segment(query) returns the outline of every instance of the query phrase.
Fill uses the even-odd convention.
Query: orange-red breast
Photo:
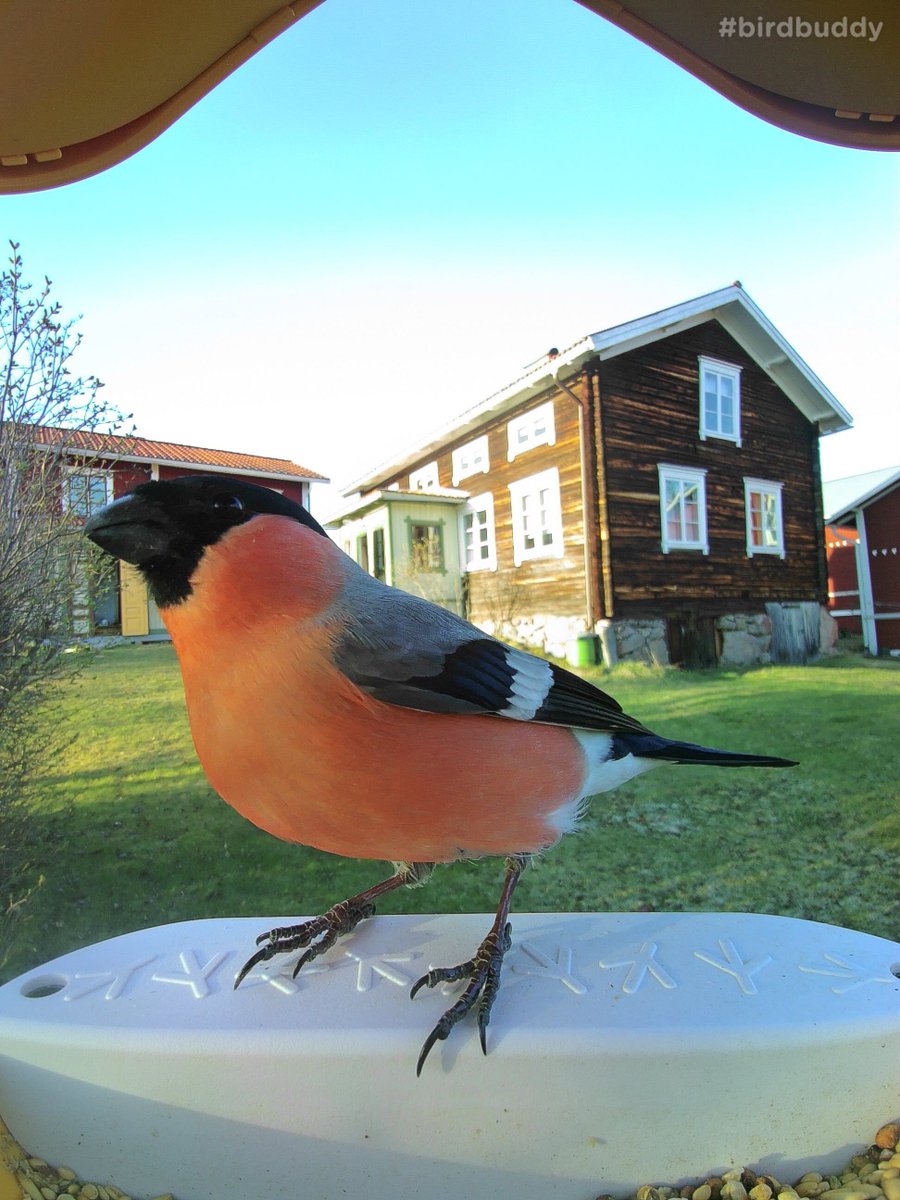
[[[433,864],[494,854],[507,857],[506,880],[494,924],[471,961],[431,972],[413,988],[465,977],[469,985],[427,1038],[418,1062],[477,1002],[482,1045],[510,934],[507,918],[514,887],[529,856],[547,849],[575,825],[586,799],[666,762],[738,766],[787,766],[785,759],[718,751],[657,736],[623,712],[616,700],[566,670],[490,637],[452,612],[376,581],[343,553],[304,508],[265,488],[209,475],[143,484],[91,517],[85,533],[107,552],[139,566],[179,654],[193,741],[212,787],[245,817],[280,838],[354,858],[389,859],[394,875],[305,924],[266,932],[235,984],[255,965],[281,952],[306,947],[297,970],[372,913],[379,894],[425,877]]]

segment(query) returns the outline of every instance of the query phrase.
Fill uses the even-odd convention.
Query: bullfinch
[[[434,1044],[474,1007],[482,1046],[512,929],[508,919],[514,888],[530,857],[548,849],[576,825],[587,799],[665,763],[777,767],[795,765],[784,759],[711,749],[655,735],[600,689],[550,662],[489,636],[451,611],[378,581],[342,552],[305,508],[265,487],[203,475],[144,483],[90,517],[84,532],[98,546],[140,569],[178,653],[195,750],[213,788],[242,815],[279,838],[353,858],[389,860],[395,867],[390,877],[302,924],[267,931],[235,981],[277,954],[303,949],[296,971],[374,913],[376,899],[393,889],[422,882],[435,864],[489,856],[506,858],[505,878],[494,922],[471,959],[455,966],[430,970],[411,990],[464,979],[464,991],[428,1035],[418,1060],[417,1074]]]

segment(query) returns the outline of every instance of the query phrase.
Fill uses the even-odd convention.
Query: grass
[[[900,940],[900,812],[898,802],[900,667],[845,657],[810,666],[693,673],[625,667],[587,673],[651,728],[686,740],[795,758],[802,764],[790,771],[663,768],[595,801],[581,831],[544,856],[524,875],[517,897],[518,910],[742,910],[805,917]],[[99,653],[79,677],[63,686],[51,717],[71,741],[64,753],[49,764],[36,807],[34,862],[44,881],[29,901],[14,951],[0,972],[4,980],[72,948],[144,926],[205,916],[313,914],[384,876],[382,864],[350,861],[278,841],[243,820],[211,791],[193,755],[174,650],[163,644],[121,647]],[[438,870],[426,888],[392,893],[379,906],[382,912],[493,911],[503,866],[490,861]]]

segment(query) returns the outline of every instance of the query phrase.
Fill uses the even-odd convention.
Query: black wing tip
[[[679,748],[677,744],[669,750],[674,756],[672,762],[685,765],[697,764],[732,767],[745,767],[788,768],[800,765],[797,760],[789,760],[781,757],[746,754],[739,752],[723,751],[698,747]],[[649,757],[666,757],[665,752],[659,752]]]
[[[638,757],[664,760],[679,765],[704,765],[734,767],[748,766],[778,768],[794,767],[800,765],[798,761],[775,756],[760,755],[717,749],[696,744],[672,740],[653,734],[643,734],[617,733],[613,757],[628,753]]]
[[[774,768],[786,768],[800,765],[798,761],[784,759],[779,757],[767,756],[747,755],[736,753],[732,763],[723,758],[719,765],[748,766]],[[709,762],[716,766],[716,760],[711,758]]]

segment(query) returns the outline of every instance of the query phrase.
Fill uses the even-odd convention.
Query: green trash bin
[[[572,639],[567,644],[566,660],[569,664],[576,667],[584,667],[597,665],[601,661],[600,642],[599,637],[592,633],[583,633]]]

